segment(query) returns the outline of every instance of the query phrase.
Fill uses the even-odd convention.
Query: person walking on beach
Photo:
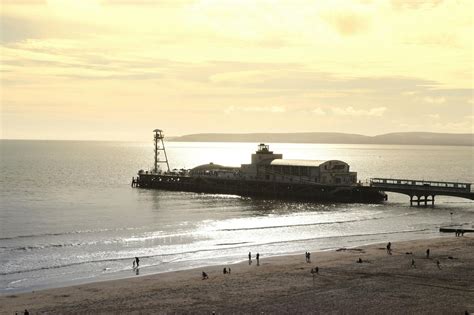
[[[249,252],[248,254],[249,266],[252,262],[251,257],[251,252]]]
[[[256,254],[257,266],[259,266],[259,260],[260,256],[259,253]]]
[[[311,262],[310,257],[311,253],[309,251],[307,254],[307,262],[310,263]]]
[[[427,249],[426,252],[426,258],[429,259],[430,253],[430,249]]]
[[[227,270],[224,266],[223,271],[224,276],[226,273],[227,275]]]
[[[136,266],[138,269],[139,265],[139,258],[137,257],[135,257]]]
[[[390,256],[392,254],[391,249],[391,242],[388,242],[387,246],[386,247],[387,252]]]
[[[203,271],[202,274],[202,280],[208,279],[208,277],[207,273]]]

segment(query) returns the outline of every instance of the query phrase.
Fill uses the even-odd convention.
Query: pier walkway
[[[405,179],[373,178],[370,181],[370,186],[378,188],[386,192],[391,192],[404,194],[410,196],[410,205],[425,206],[430,202],[433,207],[436,195],[440,195],[464,198],[474,200],[474,192],[471,191],[471,183],[447,182]]]

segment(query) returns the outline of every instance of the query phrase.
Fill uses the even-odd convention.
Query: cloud
[[[345,36],[349,36],[364,32],[368,30],[369,28],[370,21],[369,17],[353,12],[336,12],[329,15],[324,18],[329,24],[337,30],[339,34]]]
[[[433,104],[441,104],[445,103],[446,99],[443,97],[435,97],[427,96],[422,99],[423,102]]]
[[[180,6],[192,4],[197,2],[197,0],[101,0],[101,4],[108,5],[151,5],[163,7],[178,7]]]
[[[321,116],[326,115],[326,113],[323,109],[319,108],[316,108],[312,110],[312,113],[316,115],[320,115]]]
[[[278,113],[282,113],[286,112],[286,108],[283,106],[259,106],[241,107],[237,107],[232,105],[228,107],[223,111],[227,114],[231,114],[230,113],[239,111],[240,112],[259,112]]]
[[[398,9],[419,9],[423,7],[435,7],[442,3],[445,0],[425,0],[421,1],[415,0],[391,0],[391,4],[393,8]]]
[[[46,0],[2,0],[2,4],[5,5],[11,5],[9,4],[16,5],[23,5],[42,4],[46,4]]]
[[[332,112],[336,115],[345,116],[371,116],[378,117],[383,116],[383,115],[387,109],[386,107],[379,107],[368,109],[369,110],[363,109],[355,109],[351,106],[344,108],[332,108]]]
[[[431,114],[427,115],[427,117],[433,119],[437,120],[440,119],[440,115],[438,114]]]
[[[31,38],[42,38],[42,32],[39,26],[32,22],[25,19],[4,15],[1,15],[0,24],[1,31],[0,36],[0,42],[5,43],[15,42],[20,41]]]

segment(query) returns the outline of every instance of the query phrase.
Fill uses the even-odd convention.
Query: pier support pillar
[[[410,196],[410,206],[413,206],[414,198],[413,197],[415,196],[411,195]]]
[[[432,195],[432,201],[431,199],[432,203],[432,207],[434,207],[435,199],[435,195]]]

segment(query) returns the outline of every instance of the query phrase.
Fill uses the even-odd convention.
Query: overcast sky
[[[474,1],[360,0],[329,1],[211,0],[204,1],[100,0],[2,0],[1,17],[1,138],[149,140],[153,129],[162,128],[169,135],[210,132],[343,132],[370,135],[403,131],[472,133],[474,124],[473,19]]]

